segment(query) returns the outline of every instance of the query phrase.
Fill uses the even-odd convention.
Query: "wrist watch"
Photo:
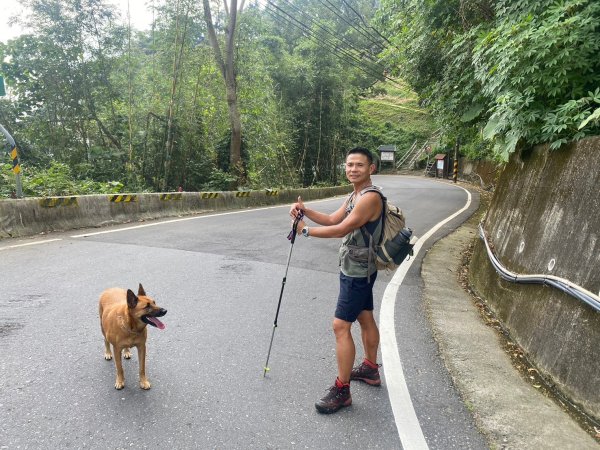
[[[303,236],[308,237],[310,236],[309,232],[309,228],[308,226],[304,226],[301,231],[301,232]]]

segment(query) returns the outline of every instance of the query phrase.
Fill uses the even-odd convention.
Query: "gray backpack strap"
[[[371,261],[374,261],[376,256],[375,245],[373,242],[373,236],[367,229],[364,225],[360,227],[360,230],[364,240],[368,245],[369,250],[368,265],[368,275],[367,277],[369,283],[370,281],[370,275]],[[378,246],[383,238],[383,223],[385,216],[385,208],[387,199],[379,188],[373,185],[367,187],[360,191],[361,196],[368,192],[377,192],[380,196],[382,200],[381,225],[381,229],[380,242],[377,243]]]
[[[387,199],[381,190],[381,189],[376,186],[372,185],[367,187],[360,191],[360,196],[367,192],[377,192],[380,196],[382,200],[381,223],[381,234],[379,242],[377,244],[378,246],[383,238],[383,230],[384,224]],[[371,238],[372,236],[366,228],[365,226],[361,226],[360,230],[366,243],[369,242],[369,246],[371,243]]]

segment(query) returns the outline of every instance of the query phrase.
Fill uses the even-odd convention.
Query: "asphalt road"
[[[420,430],[398,430],[409,411],[395,411],[387,388],[402,382],[385,370],[383,388],[357,384],[352,386],[353,405],[332,416],[319,415],[313,406],[335,379],[336,367],[331,323],[338,286],[337,249],[340,241],[298,237],[294,246],[267,376],[262,375],[290,245],[286,238],[289,229],[288,206],[229,212],[124,226],[52,234],[20,241],[0,240],[0,448],[136,448],[295,449],[379,448],[387,449],[420,447],[403,439],[403,435],[424,435],[423,449],[486,448],[441,361],[421,304],[420,261],[432,243],[458,226],[477,208],[477,195],[464,213],[440,227],[423,245],[398,289],[393,326],[404,377]],[[149,329],[147,372],[153,388],[144,392],[137,385],[137,355],[125,362],[126,388],[114,390],[115,364],[103,360],[103,343],[99,325],[97,303],[101,290],[115,286],[136,289],[139,282],[158,304],[168,310],[165,330]],[[440,222],[465,206],[469,194],[462,188],[428,179],[377,175],[374,183],[383,186],[390,201],[402,207],[416,235],[421,237]],[[376,315],[391,277],[381,272],[375,285]],[[310,203],[312,207],[331,212],[341,204],[342,198]],[[362,355],[357,333],[357,360]]]

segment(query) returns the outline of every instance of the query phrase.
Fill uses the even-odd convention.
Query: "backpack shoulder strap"
[[[384,224],[387,201],[387,199],[379,187],[374,185],[370,185],[372,186],[368,186],[360,191],[361,196],[368,192],[377,192],[380,196],[382,200],[381,223],[382,230],[379,242],[377,244],[378,246],[383,238],[383,228]],[[360,229],[364,239],[365,239],[365,242],[370,242],[370,239],[372,236],[363,224]]]
[[[360,197],[361,196],[363,195],[367,192],[377,192],[381,197],[384,203],[384,208],[385,206],[386,198],[379,187],[372,185],[365,188],[359,192]],[[355,199],[355,192],[353,191],[346,197],[345,204],[347,205]]]
[[[373,185],[369,186],[368,186],[360,191],[361,196],[368,192],[377,192],[381,197],[384,202],[387,200],[381,189],[377,186]]]

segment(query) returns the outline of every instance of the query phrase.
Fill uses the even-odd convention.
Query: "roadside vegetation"
[[[137,31],[106,0],[22,0],[32,13],[15,19],[30,27],[31,33],[0,45],[0,67],[9,95],[0,99],[0,123],[14,136],[20,152],[25,196],[145,191],[189,191],[341,184],[345,180],[340,168],[345,151],[353,146],[397,145],[398,157],[416,141],[424,140],[435,130],[441,130],[441,148],[452,148],[459,142],[461,155],[505,161],[516,148],[548,142],[554,147],[600,132],[600,4],[591,0],[533,1],[454,0],[448,1],[345,0],[339,3],[317,0],[229,1],[158,0],[153,2],[155,22],[150,30]],[[8,164],[0,166],[0,197],[11,195],[15,179]]]
[[[555,150],[564,144],[600,133],[600,60],[597,56],[600,49],[600,3],[592,0],[437,0],[425,2],[412,1],[382,0],[375,22],[389,38],[389,44],[383,54],[394,73],[406,80],[422,99],[426,100],[443,131],[442,139],[449,143],[459,142],[464,146],[462,152],[472,157],[494,158],[503,162],[518,148],[547,143]]]
[[[415,141],[424,142],[435,130],[436,124],[428,109],[420,106],[418,97],[407,84],[400,85],[398,80],[377,83],[371,91],[363,96],[359,102],[358,108],[359,114],[359,123],[357,129],[357,141],[371,149],[375,150],[381,145],[396,145],[398,157],[402,156],[412,145]]]

